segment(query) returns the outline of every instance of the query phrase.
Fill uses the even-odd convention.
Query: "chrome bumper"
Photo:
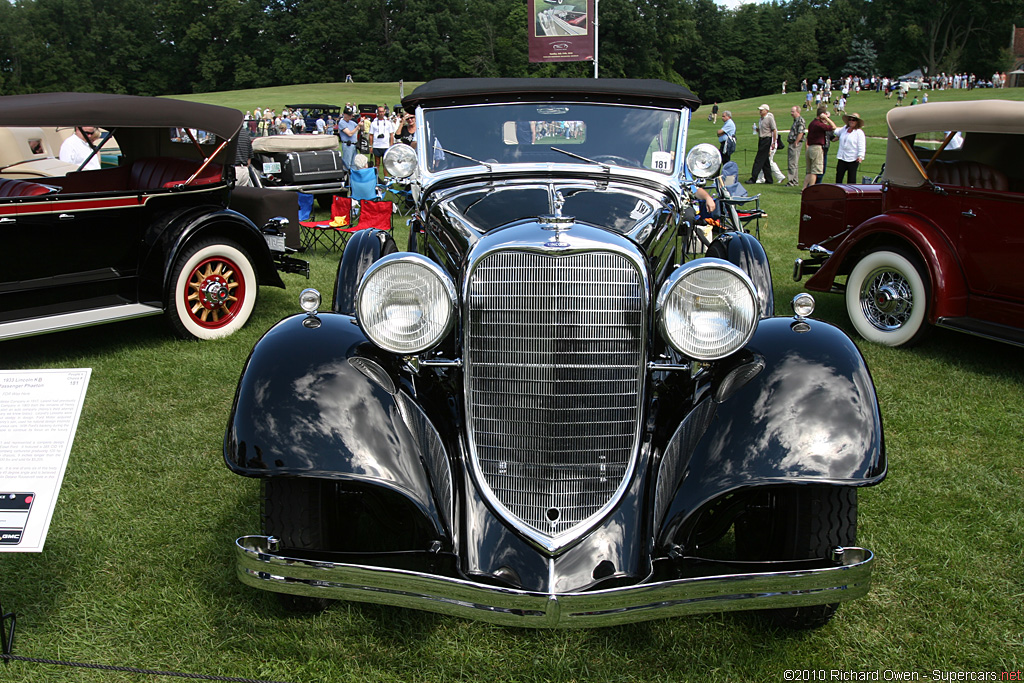
[[[304,192],[310,194],[340,194],[348,189],[348,184],[339,181],[335,182],[330,182],[303,184],[281,185],[275,185],[265,184],[262,188],[275,190]]]
[[[793,280],[798,282],[802,279],[804,275],[812,275],[818,271],[825,261],[832,256],[833,252],[819,245],[815,244],[810,247],[809,251],[812,258],[808,259],[797,258],[794,263]]]
[[[304,596],[384,604],[423,610],[510,626],[543,628],[560,627],[602,627],[689,614],[835,603],[860,597],[868,593],[874,556],[869,550],[850,546],[834,553],[837,566],[819,569],[710,576],[651,583],[588,592],[551,594],[495,587],[464,580],[404,570],[288,558],[271,553],[267,536],[244,536],[236,540],[237,574],[243,583],[261,589]]]

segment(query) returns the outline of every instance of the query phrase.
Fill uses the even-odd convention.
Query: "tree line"
[[[527,0],[157,0],[0,0],[0,94],[71,90],[150,95],[192,93],[343,80],[349,74],[358,81],[427,80],[438,77],[592,76],[592,63],[531,64],[527,60]],[[600,76],[605,77],[660,78],[685,84],[706,101],[725,101],[779,91],[784,79],[795,90],[801,80],[852,73],[897,76],[918,67],[930,74],[972,72],[981,77],[1013,69],[1009,48],[1013,24],[1024,24],[1024,0],[788,0],[723,9],[712,0],[599,0]]]

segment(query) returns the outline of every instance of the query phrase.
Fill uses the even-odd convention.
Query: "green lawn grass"
[[[221,441],[241,365],[258,338],[279,319],[298,311],[297,293],[310,283],[329,296],[339,257],[311,253],[312,281],[286,274],[287,291],[264,287],[250,325],[229,339],[203,343],[173,341],[158,318],[2,343],[0,368],[92,367],[93,373],[75,444],[44,553],[0,555],[0,601],[19,615],[16,655],[284,681],[783,681],[785,670],[907,671],[929,676],[935,671],[1017,670],[1024,666],[1024,515],[1021,492],[1024,488],[1024,361],[1018,348],[939,330],[916,349],[892,350],[858,341],[873,373],[880,398],[890,465],[888,480],[861,493],[859,541],[879,556],[872,591],[863,599],[845,604],[828,627],[809,633],[776,632],[749,614],[718,614],[589,631],[548,632],[505,628],[408,610],[342,603],[319,615],[295,616],[282,611],[272,595],[242,586],[234,577],[233,539],[258,530],[259,483],[230,474],[222,462]],[[799,191],[775,185],[761,190],[770,219],[761,236],[772,262],[778,312],[788,314],[788,302],[801,288],[790,279],[799,209]],[[144,681],[148,677],[16,662],[0,667],[0,679],[14,681]],[[840,297],[819,294],[816,316],[850,330]],[[741,132],[749,129],[761,99],[731,104]],[[857,101],[853,107],[874,123],[883,113]],[[712,125],[698,117],[690,142],[697,142]],[[783,117],[790,98],[764,98]],[[303,97],[343,103],[348,97],[324,100],[315,85]],[[272,100],[254,95],[244,109]]]

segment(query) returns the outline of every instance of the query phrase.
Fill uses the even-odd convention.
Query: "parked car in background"
[[[305,132],[310,133],[316,130],[316,120],[321,117],[326,121],[329,117],[336,123],[341,117],[342,108],[336,105],[322,104],[290,104],[285,106],[292,111],[299,111],[303,116],[305,127]],[[333,134],[333,130],[328,132]]]
[[[240,580],[306,606],[332,598],[392,604],[519,626],[602,626],[698,612],[764,608],[783,625],[809,628],[828,622],[838,603],[867,592],[874,555],[856,545],[857,488],[878,484],[887,473],[882,428],[874,386],[858,349],[840,329],[807,317],[814,307],[808,294],[799,298],[794,317],[776,317],[768,260],[758,240],[744,232],[729,232],[714,240],[706,256],[686,253],[694,225],[695,186],[717,172],[721,157],[711,144],[686,150],[688,128],[700,101],[685,88],[658,80],[542,79],[443,79],[422,85],[402,102],[417,118],[417,146],[395,145],[384,158],[387,173],[410,183],[415,206],[407,249],[401,252],[388,231],[361,230],[346,245],[329,306],[314,289],[300,295],[304,313],[283,320],[258,342],[244,368],[223,445],[229,469],[263,481],[263,533],[237,539],[236,550]]]
[[[0,179],[0,226],[5,246],[0,277],[0,340],[164,313],[179,337],[207,339],[229,335],[249,320],[260,284],[284,287],[277,271],[308,272],[308,265],[287,255],[277,222],[260,229],[243,216],[226,208],[233,181],[233,144],[229,144],[242,123],[242,114],[236,110],[174,100],[86,93],[47,93],[0,97],[0,124],[8,131],[34,131],[98,124],[111,133],[96,143],[94,154],[102,154],[105,141],[116,139],[120,147],[118,167],[81,172],[52,158],[52,141],[44,149],[47,175]]]
[[[63,175],[70,171],[77,170],[77,166],[59,160],[59,148],[64,139],[54,134],[50,134],[39,127],[0,127],[0,178],[15,179],[43,178]]]
[[[315,195],[322,206],[330,207],[333,196],[347,189],[348,172],[344,165],[338,139],[335,135],[294,134],[256,137],[252,141],[254,156],[251,168],[256,171],[255,186],[273,189],[302,192]]]
[[[917,343],[932,325],[1024,346],[1024,282],[1019,273],[1024,254],[1019,217],[1024,207],[1024,172],[1019,161],[1024,153],[1024,102],[985,100],[893,109],[887,114],[888,144],[882,185],[823,185],[810,187],[803,193],[798,248],[809,250],[811,256],[795,260],[794,280],[811,275],[805,284],[810,290],[844,293],[848,315],[857,333],[869,340],[896,347]]]
[[[0,178],[19,179],[44,178],[64,175],[69,172],[78,170],[76,165],[60,161],[59,156],[61,146],[66,138],[73,134],[73,126],[55,127],[16,127],[0,126]],[[101,155],[101,164],[106,167],[117,166],[120,152],[115,139],[103,140]],[[108,136],[109,132],[101,131],[101,135]]]

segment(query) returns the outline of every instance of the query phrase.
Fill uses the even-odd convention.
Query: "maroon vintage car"
[[[815,185],[803,192],[798,248],[810,251],[810,257],[795,260],[794,280],[809,274],[807,289],[845,293],[847,312],[856,331],[866,339],[894,347],[915,343],[934,325],[1024,346],[1024,281],[1019,270],[1024,262],[1024,164],[1024,102],[994,100],[951,103],[893,109],[888,114],[888,147],[882,185]],[[846,275],[845,285],[836,279]]]

